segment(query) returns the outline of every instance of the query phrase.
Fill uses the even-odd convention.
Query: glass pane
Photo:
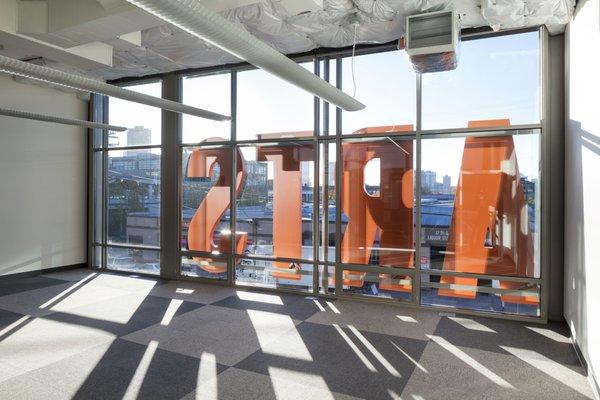
[[[378,140],[344,141],[342,151],[342,197],[340,203],[343,215],[342,224],[341,262],[345,263],[410,268],[414,268],[414,191],[413,172],[415,160],[414,153],[415,144],[412,136],[393,138],[389,137]]]
[[[230,212],[232,172],[231,159],[232,149],[223,147],[214,148],[206,147],[183,148],[182,159],[182,179],[183,187],[182,196],[181,249],[186,250],[218,254],[232,253],[232,246]],[[240,150],[238,150],[237,168],[239,177],[237,190],[241,190],[243,183],[243,163]],[[244,248],[243,238],[238,235],[238,252],[243,252]]]
[[[241,149],[244,159],[245,179],[241,194],[237,201],[237,223],[236,230],[246,245],[243,251],[237,250],[238,254],[253,254],[298,259],[313,259],[313,221],[314,148],[311,142],[305,144],[284,144],[254,147],[245,147]]]
[[[152,250],[112,247],[107,247],[107,268],[109,269],[134,272],[138,272],[150,274],[160,274],[160,252]]]
[[[160,182],[161,160],[160,149],[147,149],[145,150],[114,150],[108,152],[108,242],[151,246],[160,246]]]
[[[352,57],[342,59],[342,85],[344,92],[351,95],[356,91],[355,98],[367,106],[364,110],[354,112],[343,112],[342,134],[348,134],[357,133],[362,130],[367,133],[376,128],[383,131],[408,131],[413,130],[416,123],[416,80],[415,73],[403,52],[393,51],[354,57],[354,78],[353,74]]]
[[[292,263],[279,261],[267,261],[242,258],[237,260],[236,267],[236,284],[243,286],[250,286],[270,288],[284,288],[297,290],[305,292],[312,292],[313,278],[313,264]]]
[[[275,139],[285,137],[313,136],[314,132],[314,97],[307,92],[260,69],[237,73],[237,140],[262,139]],[[299,64],[308,70],[313,72],[313,62]]]
[[[540,123],[539,102],[539,32],[530,32],[465,41],[461,43],[460,56],[457,69],[451,71],[423,74],[423,129],[437,129],[467,127],[470,121],[476,120],[503,119],[512,124]]]
[[[336,204],[336,189],[335,185],[336,177],[336,147],[335,143],[319,144],[320,163],[319,180],[320,184],[319,191],[319,235],[320,239],[319,258],[322,261],[326,260],[331,262],[335,261]],[[348,220],[344,219],[345,223]]]
[[[231,76],[228,72],[220,74],[198,77],[183,78],[183,103],[192,106],[229,116],[231,115]],[[230,139],[231,130],[229,121],[215,121],[183,114],[183,120],[182,139],[183,143],[197,143],[205,141],[221,141]]]
[[[227,280],[227,260],[223,258],[212,258],[190,255],[184,255],[181,259],[181,274],[185,276],[198,277],[222,280]]]
[[[451,271],[461,273],[540,278],[539,249],[540,192],[539,183],[539,133],[509,136],[461,137],[424,139],[422,145],[422,204],[421,269]],[[524,294],[503,292],[521,288],[522,284],[505,281],[485,281],[474,276],[470,277],[444,275],[433,281],[442,285],[439,294],[436,286],[428,286],[422,282],[422,288],[428,288],[426,304],[444,304],[483,310],[507,311],[505,303],[525,304],[530,306],[527,312],[521,308],[514,312],[537,315],[539,299]],[[480,294],[479,286],[501,289],[499,293]],[[435,275],[422,275],[429,280]]]
[[[421,279],[421,303],[425,305],[443,306],[447,307],[499,312],[531,316],[540,316],[539,304],[540,296],[540,285],[533,283],[504,281],[500,280],[480,279],[474,277],[461,278],[460,282],[453,280],[451,276],[422,274]]]
[[[373,272],[366,272],[350,270],[344,270],[344,274],[343,293],[350,294],[355,294],[364,296],[385,298],[398,299],[410,301],[412,290],[412,280],[410,276],[402,275],[397,275],[391,276],[388,274],[384,274]],[[330,286],[335,287],[335,279],[330,279]]]
[[[422,268],[427,269],[494,275],[504,275],[540,278],[539,251],[539,214],[540,210],[539,191],[539,133],[510,136],[463,137],[422,139],[422,213],[421,262]],[[447,278],[460,283],[461,278]]]
[[[109,116],[109,124],[127,127],[129,129],[124,132],[109,132],[109,147],[119,147],[161,144],[161,109],[145,105],[116,98],[110,97],[108,114]],[[160,82],[151,83],[131,86],[125,86],[126,89],[160,98],[162,94],[162,86]]]

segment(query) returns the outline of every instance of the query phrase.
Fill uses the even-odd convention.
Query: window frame
[[[161,246],[140,245],[132,243],[124,243],[110,242],[108,236],[108,175],[109,155],[110,151],[145,150],[161,149],[160,163],[162,168],[162,143],[143,145],[110,147],[108,131],[97,129],[90,129],[89,156],[88,166],[91,171],[88,175],[90,181],[89,204],[95,204],[97,194],[93,189],[97,183],[94,171],[96,154],[101,154],[102,163],[101,168],[102,191],[101,196],[101,216],[97,216],[94,209],[88,212],[89,223],[88,238],[89,247],[88,258],[93,266],[102,269],[118,272],[125,272],[127,271],[108,268],[108,248],[119,248],[129,250],[139,250],[156,251],[161,258]],[[96,121],[108,124],[110,111],[109,100],[107,96],[92,94],[90,101],[90,116]],[[123,86],[132,86],[156,83],[161,84],[162,80],[157,78],[135,81]],[[99,241],[95,236],[96,227],[95,223],[98,218],[101,222],[101,236]],[[94,138],[101,134],[101,145],[96,147]],[[132,270],[128,273],[133,272],[151,276],[158,276],[154,274],[148,274]],[[97,260],[96,250],[100,250],[100,260]],[[159,237],[162,241],[162,232],[159,230]],[[162,186],[162,176],[159,184]]]
[[[549,212],[546,206],[550,194],[547,188],[549,147],[545,132],[549,129],[547,96],[549,89],[547,76],[548,62],[547,30],[543,26],[512,31],[463,34],[462,40],[476,40],[481,38],[528,32],[539,32],[539,73],[540,119],[539,123],[512,126],[501,129],[507,132],[532,129],[540,130],[540,198],[541,208],[539,249],[541,272],[540,278],[529,278],[498,276],[498,278],[541,285],[538,316],[531,316],[424,305],[420,299],[421,263],[415,261],[415,268],[400,271],[412,279],[412,293],[410,301],[391,301],[420,308],[463,313],[473,315],[483,315],[516,320],[545,322],[548,318],[549,268],[549,247],[548,240]],[[182,256],[210,257],[210,253],[183,251],[179,245],[181,230],[180,224],[183,193],[181,156],[183,148],[198,146],[230,146],[235,150],[240,146],[257,145],[274,142],[269,138],[238,140],[236,135],[237,109],[237,72],[256,69],[247,63],[241,63],[205,68],[193,69],[172,73],[180,84],[175,89],[181,99],[183,78],[226,73],[230,74],[231,88],[231,139],[220,142],[190,143],[181,141],[181,118],[171,127],[178,132],[172,144],[177,147],[177,157],[173,156],[162,150],[162,169],[176,164],[178,179],[176,193],[164,193],[165,196],[176,196],[177,208],[168,214],[177,218],[177,235],[173,237],[163,235],[161,226],[161,237],[168,241],[174,241],[176,250],[160,245],[161,266],[168,262],[176,262],[177,268],[161,269],[161,276],[166,278],[207,282],[232,286],[241,286],[235,283],[235,254],[227,254],[228,276],[226,282],[203,278],[183,276],[180,270]],[[341,145],[343,140],[367,138],[400,137],[410,134],[415,136],[416,150],[415,188],[421,188],[421,137],[445,136],[455,134],[489,134],[499,128],[457,128],[422,130],[422,76],[415,73],[416,97],[416,122],[414,130],[400,134],[370,134],[342,135],[343,116],[341,109],[330,106],[314,96],[314,135],[309,137],[276,139],[277,142],[312,143],[314,151],[314,181],[313,210],[320,210],[320,162],[328,162],[329,144],[334,144],[337,161],[342,159]],[[340,263],[341,223],[341,166],[338,161],[335,170],[336,218],[335,247],[335,262],[320,259],[322,229],[319,219],[313,211],[313,244],[314,254],[312,260],[295,260],[304,263],[311,263],[313,267],[313,295],[335,298],[355,298],[356,294],[344,293],[341,282],[343,269],[380,273],[392,272],[389,267]],[[342,59],[352,56],[352,47],[338,50],[322,49],[290,57],[298,63],[310,61],[314,62],[314,73],[329,81],[334,67],[336,81],[331,83],[340,89],[342,82]],[[356,47],[356,56],[397,50],[397,42],[380,45],[362,45]],[[415,196],[415,238],[421,238],[421,199],[420,190],[414,190],[419,194]],[[106,265],[106,242],[98,243],[93,240],[94,227],[90,226],[89,254],[93,258],[96,246],[103,246],[103,256],[100,265]],[[98,100],[102,96],[93,96],[92,101],[92,115],[96,120],[99,114],[107,121],[107,113],[101,112],[106,103]],[[164,77],[170,74],[160,74],[140,79],[130,78],[115,80],[112,84],[144,83]],[[335,273],[335,285],[328,286],[327,280],[319,276],[319,269],[328,270],[331,266]],[[236,205],[235,190],[231,190],[230,221],[232,227],[236,227]],[[271,262],[276,258],[248,255],[243,256]],[[265,290],[285,293],[291,290],[279,288],[259,288]],[[420,261],[421,245],[415,247],[415,259]],[[97,149],[90,140],[90,154],[91,161]],[[90,194],[93,202],[93,171],[90,175]],[[232,151],[232,171],[236,171],[235,151]],[[92,226],[95,219],[94,210],[90,209],[89,216]],[[103,192],[106,192],[106,176],[103,176]],[[164,115],[169,112],[163,110],[163,131],[165,126]],[[105,226],[106,210],[101,217]],[[161,221],[169,216],[162,212]],[[486,278],[492,275],[474,274]],[[107,146],[105,134],[102,143]],[[330,127],[335,127],[335,132],[330,132]],[[106,159],[102,171],[106,169]],[[377,301],[381,299],[366,299]]]

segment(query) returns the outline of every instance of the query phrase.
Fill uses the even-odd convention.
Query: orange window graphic
[[[497,136],[493,137],[470,137],[466,138],[459,179],[455,197],[453,214],[443,266],[443,270],[494,275],[533,276],[534,257],[533,236],[527,220],[528,216],[524,189],[519,177],[519,170],[512,136]],[[468,288],[477,286],[477,278],[463,277],[443,276],[440,283],[465,286],[466,288],[439,289],[438,295],[466,298],[475,298],[476,292]],[[505,294],[500,297],[506,302],[528,304],[538,304],[538,297]],[[511,123],[507,120],[471,121],[469,127],[507,126]],[[521,284],[514,282],[500,281],[500,289],[518,289]]]
[[[341,257],[343,263],[368,264],[375,246],[376,239],[379,238],[378,254],[379,264],[393,267],[410,268],[414,267],[413,214],[413,144],[412,140],[380,140],[368,142],[344,143],[342,151],[343,160],[342,165],[343,174],[341,207],[348,220],[341,244]],[[365,188],[365,168],[370,160],[379,159],[379,193],[369,194]],[[403,276],[390,276],[390,274],[380,274],[380,288],[390,290],[411,292],[411,285],[396,283]],[[361,287],[364,283],[365,272],[343,270],[343,285]],[[363,128],[356,133],[380,133],[412,131],[412,125]]]
[[[308,144],[297,146],[269,146],[257,148],[257,161],[268,161],[273,163],[273,252],[274,257],[293,258],[302,258],[302,179],[301,162],[313,161],[313,144]],[[272,265],[279,270],[272,272],[272,277],[293,280],[301,280],[300,267],[295,263],[276,261]]]
[[[215,231],[230,205],[231,177],[232,168],[231,163],[231,149],[227,148],[206,149],[200,148],[193,151],[189,158],[186,170],[186,178],[208,178],[213,174],[215,166],[219,165],[219,175],[217,180],[198,207],[189,225],[187,242],[188,250],[193,251],[209,252],[215,254],[231,253],[232,249],[231,231],[223,229],[216,238]],[[236,178],[236,196],[240,194],[244,184],[246,175],[244,167],[244,162],[241,152],[237,149],[236,154],[237,161]],[[212,273],[219,273],[226,272],[227,268],[222,265],[216,265],[204,258],[195,258],[194,259],[203,270]],[[242,253],[245,247],[247,237],[246,233],[237,233],[236,238],[236,251]]]
[[[466,273],[534,277],[534,235],[528,221],[528,205],[520,175],[512,136],[466,137],[442,270]],[[380,138],[359,142],[342,143],[342,185],[341,210],[348,220],[341,242],[341,263],[368,265],[376,261],[378,265],[395,268],[413,268],[415,249],[414,226],[413,137],[405,138]],[[311,144],[289,146],[257,146],[257,161],[272,163],[273,205],[273,257],[302,259],[302,162],[314,162],[314,148]],[[247,242],[247,233],[238,232],[234,249],[229,230],[214,233],[230,205],[231,177],[231,148],[195,149],[190,156],[186,171],[187,178],[206,178],[211,176],[215,166],[219,164],[219,177],[197,209],[190,223],[188,234],[188,249],[193,251],[244,254]],[[442,275],[440,282],[454,286],[438,289],[438,295],[471,299],[476,297],[477,278]],[[539,298],[518,293],[521,283],[500,281],[500,288],[510,290],[500,296],[504,302],[538,305]],[[384,290],[410,292],[412,287],[399,270],[399,274],[379,274],[379,287]],[[272,276],[280,279],[301,280],[301,272],[296,263],[275,261]],[[413,130],[412,125],[366,127],[354,133],[367,134],[409,132]],[[377,160],[379,181],[377,191],[367,191],[365,167],[373,160]],[[242,153],[237,149],[235,197],[239,196],[245,183],[246,175]],[[343,286],[363,287],[366,272],[343,270]],[[470,121],[469,128],[498,127],[510,126],[510,120]],[[213,273],[225,272],[225,267],[198,260],[200,268]]]

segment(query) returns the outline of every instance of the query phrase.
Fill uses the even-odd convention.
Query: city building
[[[491,1],[303,0],[2,0],[0,10],[0,399],[243,399],[447,400],[452,399],[599,399],[600,388],[600,280],[597,251],[599,215],[600,121],[597,98],[600,91],[600,0]]]

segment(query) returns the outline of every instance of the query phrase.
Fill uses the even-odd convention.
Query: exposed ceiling
[[[219,65],[241,61],[219,49],[120,0],[0,0],[0,54],[21,59],[34,60],[60,69],[77,72],[104,79],[138,76],[183,69]],[[559,33],[570,20],[576,0],[197,0],[233,21],[240,23],[251,33],[283,53],[290,54],[308,51],[320,47],[343,47],[351,45],[356,37],[356,43],[384,43],[403,36],[405,15],[442,9],[454,9],[459,15],[462,28],[490,26],[495,30],[547,25],[551,33]]]

